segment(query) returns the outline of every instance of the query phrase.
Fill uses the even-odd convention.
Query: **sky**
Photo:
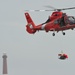
[[[4,0],[0,0],[0,74],[2,75],[3,60],[2,57],[3,53],[6,53],[8,57],[7,59],[8,69],[8,75],[61,75],[68,75],[75,74],[75,66],[74,68],[75,62],[75,30],[71,30],[63,31],[66,33],[65,37],[62,33],[62,32],[57,33],[56,32],[54,37],[52,36],[52,32],[46,33],[45,31],[41,31],[37,32],[33,35],[26,32],[26,27],[25,27],[27,23],[25,18],[24,14],[26,11],[24,10],[31,10],[50,9],[45,7],[45,6],[49,5],[54,7],[57,8],[74,7],[75,5],[75,0]],[[51,15],[52,11],[48,12],[29,12],[29,13],[33,20],[36,25],[37,25],[46,21],[47,20],[49,15]],[[69,58],[68,59],[63,61],[58,59],[58,55],[61,51],[62,49],[64,53],[68,54]],[[67,15],[75,16],[75,10],[68,10],[63,12],[67,13]]]

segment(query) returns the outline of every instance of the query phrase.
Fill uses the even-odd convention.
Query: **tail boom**
[[[31,34],[33,34],[37,31],[33,28],[35,28],[35,25],[29,14],[30,13],[25,13],[26,21],[27,19],[26,31]]]

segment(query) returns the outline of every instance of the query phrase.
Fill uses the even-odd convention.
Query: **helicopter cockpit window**
[[[54,16],[58,16],[58,14],[54,14]]]
[[[62,16],[65,16],[66,14],[67,13],[63,13]]]
[[[70,16],[69,18],[68,16],[69,23],[71,24],[75,24],[75,18]]]

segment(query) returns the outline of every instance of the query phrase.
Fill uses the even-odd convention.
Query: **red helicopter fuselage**
[[[44,24],[35,25],[29,14],[30,13],[25,13],[25,15],[27,22],[26,29],[28,33],[33,34],[37,31],[41,30],[45,30],[46,32],[53,31],[53,37],[55,35],[54,31],[58,31],[56,32],[62,31],[63,32],[63,35],[65,35],[65,33],[63,31],[66,30],[75,28],[75,18],[72,16],[67,16],[66,13],[60,12],[62,11],[55,11],[55,13],[54,11],[50,17],[49,16],[50,21]],[[70,22],[71,20],[72,18],[72,23]],[[62,19],[63,17],[63,21]],[[63,24],[63,22],[64,22],[64,23]]]

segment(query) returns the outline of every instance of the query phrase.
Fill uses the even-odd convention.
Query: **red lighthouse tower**
[[[7,75],[7,55],[4,53],[2,57],[3,59],[3,75]]]

